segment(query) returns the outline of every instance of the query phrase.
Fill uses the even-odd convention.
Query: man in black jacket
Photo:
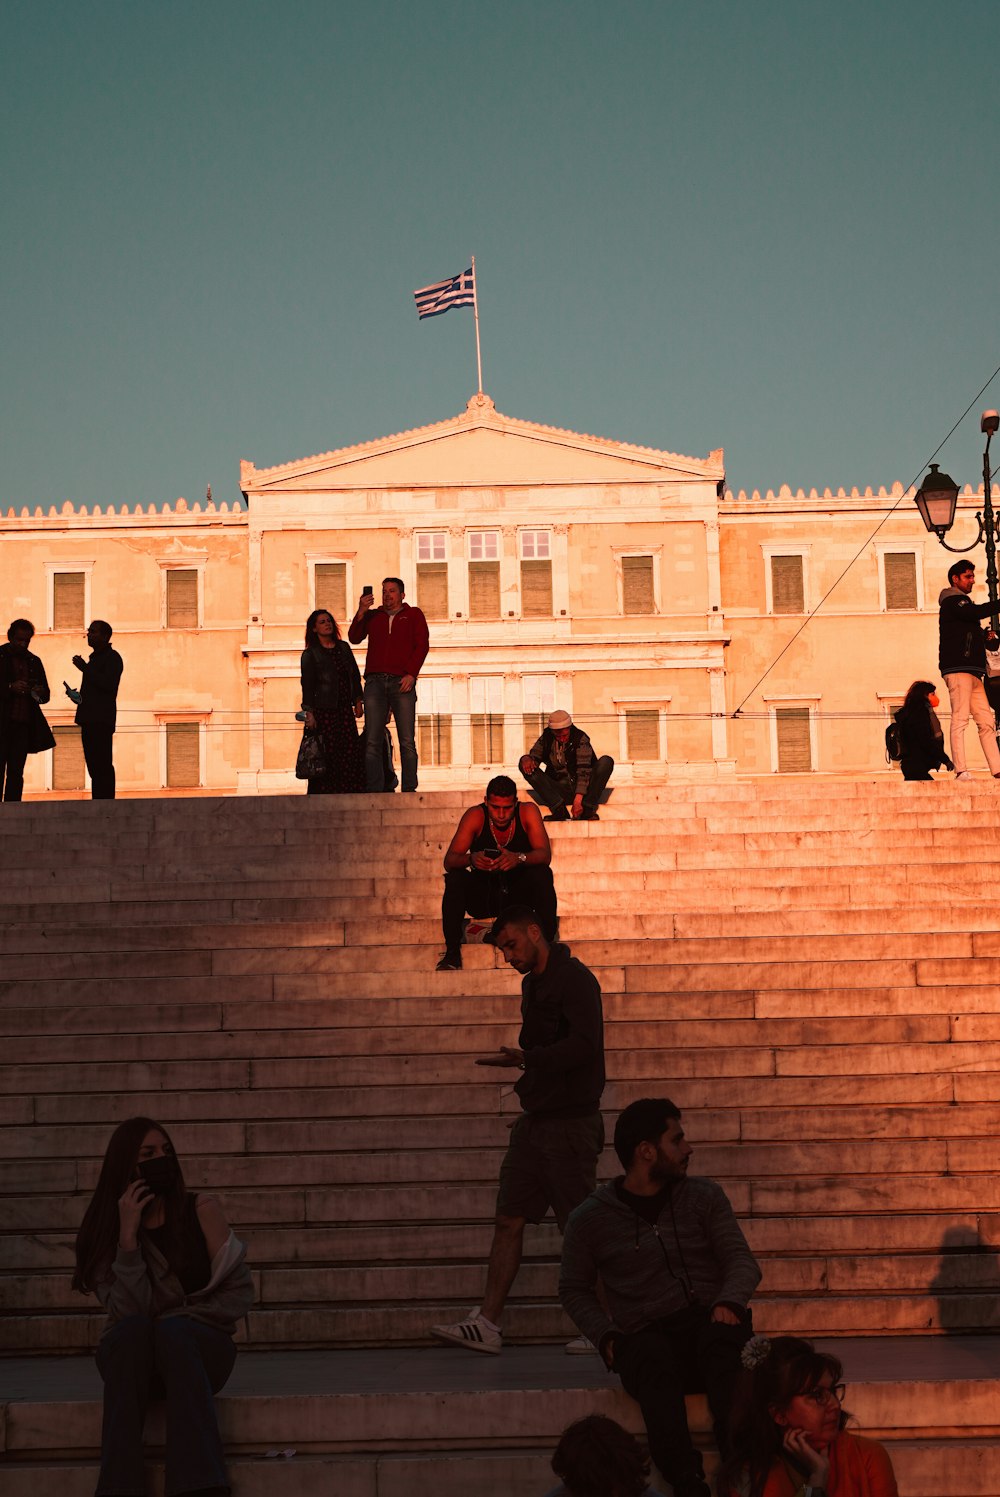
[[[476,1065],[517,1069],[522,1072],[514,1088],[524,1113],[514,1124],[500,1173],[494,1233],[482,1306],[458,1323],[431,1327],[434,1337],[479,1352],[497,1354],[502,1350],[501,1313],[520,1265],[525,1225],[542,1221],[551,1205],[561,1231],[570,1213],[593,1189],[604,1136],[600,1102],[605,1082],[601,991],[595,976],[560,943],[548,945],[533,909],[516,905],[500,914],[490,934],[508,963],[523,974],[520,1033],[517,1047],[501,1046],[498,1053],[479,1058]],[[592,1351],[589,1343],[570,1343],[567,1350]]]
[[[599,820],[597,805],[614,769],[614,760],[606,754],[595,760],[589,736],[573,723],[570,714],[562,709],[550,714],[547,727],[528,753],[519,760],[520,772],[550,811],[545,820],[558,821],[569,819]]]
[[[1000,778],[1000,750],[997,743],[995,720],[983,684],[986,668],[987,633],[980,627],[979,620],[990,616],[992,603],[974,604],[970,597],[975,581],[974,562],[964,559],[953,564],[948,571],[949,586],[939,594],[939,667],[948,688],[951,705],[950,745],[957,781],[971,781],[965,754],[965,734],[970,714],[976,723],[984,754],[994,778]]]
[[[83,673],[75,721],[80,726],[83,751],[92,786],[92,799],[114,799],[116,795],[116,778],[113,760],[113,738],[116,726],[117,696],[123,665],[122,656],[111,646],[112,628],[105,620],[93,620],[88,628],[87,642],[92,652],[89,661],[78,655],[73,656],[73,664]]]

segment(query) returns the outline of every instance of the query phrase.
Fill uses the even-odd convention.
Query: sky
[[[0,0],[0,145],[3,276],[0,280],[0,505],[125,504],[238,497],[241,457],[265,467],[457,415],[477,388],[472,312],[418,322],[411,292],[477,262],[484,388],[504,414],[699,457],[722,446],[731,489],[852,487],[916,480],[956,420],[974,406],[936,459],[962,485],[981,474],[980,408],[1000,404],[1000,378],[977,400],[1000,361],[997,309],[999,64],[995,5],[973,0],[767,0],[365,0]]]

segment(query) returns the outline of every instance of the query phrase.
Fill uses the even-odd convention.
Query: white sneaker
[[[598,1349],[585,1335],[579,1335],[565,1344],[565,1353],[569,1355],[576,1355],[597,1354]]]
[[[454,1324],[431,1326],[431,1334],[439,1340],[463,1346],[472,1351],[496,1355],[500,1354],[503,1344],[502,1333],[486,1322],[481,1315],[477,1314]]]
[[[971,781],[973,777],[972,773],[966,770],[956,773],[955,777],[956,782]]]

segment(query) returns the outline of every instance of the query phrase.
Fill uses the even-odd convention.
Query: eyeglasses
[[[846,1383],[839,1383],[830,1387],[817,1386],[798,1395],[818,1406],[824,1406],[832,1400],[842,1405],[845,1396],[846,1388]]]

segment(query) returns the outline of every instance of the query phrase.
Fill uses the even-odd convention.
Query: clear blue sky
[[[0,504],[153,502],[237,495],[240,457],[264,466],[447,417],[461,410],[476,384],[471,312],[417,323],[411,290],[478,262],[485,387],[506,414],[701,456],[722,445],[733,488],[908,482],[1000,361],[997,331],[1000,53],[996,5],[974,0],[830,0],[490,0],[282,0],[5,0],[0,15],[0,132],[3,232]],[[939,459],[961,484],[978,478],[978,405]],[[983,403],[1000,404],[1000,378]]]

